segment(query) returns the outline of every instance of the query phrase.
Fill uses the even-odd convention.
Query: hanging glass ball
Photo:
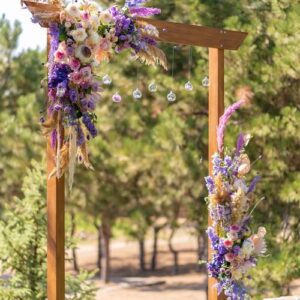
[[[122,99],[121,95],[117,92],[112,96],[112,101],[116,103],[120,103],[122,100]]]
[[[170,102],[172,102],[176,101],[176,94],[172,91],[171,90],[167,96],[167,100]]]
[[[210,82],[208,77],[206,75],[202,81],[202,85],[205,87],[209,87],[210,86]]]
[[[191,82],[189,81],[187,82],[186,82],[185,86],[185,90],[190,91],[194,90],[193,89],[193,86]]]
[[[142,98],[142,93],[138,88],[134,90],[132,96],[133,94],[133,98],[136,100],[138,100]]]
[[[112,83],[112,79],[111,78],[107,73],[102,79],[104,85],[109,85]]]
[[[151,93],[155,93],[157,90],[157,86],[155,82],[153,82],[149,84],[148,88]]]

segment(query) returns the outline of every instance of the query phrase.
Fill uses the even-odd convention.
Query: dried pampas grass
[[[84,143],[79,147],[78,148],[77,155],[79,163],[83,164],[86,168],[93,170],[95,169],[93,167],[89,160],[88,154],[87,145],[88,144]]]
[[[68,166],[69,162],[69,142],[66,142],[62,147],[60,150],[60,161],[59,168],[56,161],[56,165],[57,165],[49,175],[49,179],[53,177],[54,176],[58,176],[56,177],[61,178],[64,174]]]
[[[166,70],[168,70],[167,63],[167,59],[165,54],[162,50],[157,47],[150,45],[149,45],[146,50],[142,50],[137,53],[137,56],[139,60],[143,63],[147,65],[154,65],[159,64]]]

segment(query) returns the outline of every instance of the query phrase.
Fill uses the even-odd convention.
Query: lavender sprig
[[[134,16],[145,17],[147,17],[159,14],[161,13],[161,10],[157,8],[138,7],[137,7],[134,7],[129,9],[130,13]]]

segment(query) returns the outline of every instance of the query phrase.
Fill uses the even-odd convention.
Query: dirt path
[[[111,247],[112,262],[111,260],[112,271],[111,282],[107,285],[101,284],[100,280],[94,281],[99,289],[97,295],[97,299],[102,300],[206,300],[206,277],[205,273],[198,272],[197,267],[196,242],[194,237],[186,234],[180,234],[175,240],[174,244],[176,249],[180,251],[179,260],[180,269],[179,275],[172,276],[172,257],[168,250],[166,240],[162,239],[159,242],[158,269],[156,272],[147,271],[142,273],[138,270],[138,247],[136,242],[128,241],[113,241]],[[81,267],[95,270],[97,258],[97,247],[96,240],[94,239],[83,245],[78,248],[78,260]],[[300,295],[300,282],[299,280],[292,283],[292,295]],[[151,251],[151,242],[146,242],[147,254],[146,259],[149,264]],[[67,268],[71,268],[70,264]]]

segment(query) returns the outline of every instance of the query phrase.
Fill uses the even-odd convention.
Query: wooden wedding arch
[[[208,106],[209,110],[209,157],[217,151],[217,128],[220,116],[224,113],[224,50],[236,50],[240,47],[248,33],[201,26],[176,23],[149,19],[143,19],[157,27],[159,31],[159,41],[169,43],[209,48],[209,77],[210,81]],[[64,194],[65,185],[64,178],[58,179],[52,177],[47,183],[47,209],[48,223],[47,254],[47,290],[48,300],[65,300],[65,295],[65,192]],[[50,22],[58,19],[59,13],[59,7],[52,3],[39,2],[32,0],[21,0],[33,15],[43,15],[44,11],[48,13],[49,19],[40,22],[40,26],[48,28]],[[209,277],[208,288],[208,300],[221,300],[225,299],[224,295],[218,295],[215,287],[216,281]],[[54,154],[49,141],[47,142],[47,170],[48,174],[54,169]],[[210,160],[209,165],[209,172],[212,173],[212,165]],[[212,253],[209,245],[209,257]]]

